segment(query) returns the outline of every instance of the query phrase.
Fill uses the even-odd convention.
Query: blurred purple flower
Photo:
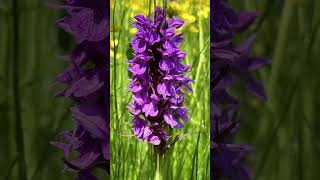
[[[217,179],[226,178],[233,180],[247,180],[251,179],[251,171],[249,167],[245,165],[242,161],[251,150],[251,147],[247,145],[238,145],[232,144],[233,137],[238,130],[240,126],[239,122],[235,120],[239,104],[237,100],[228,93],[228,89],[233,85],[240,80],[245,81],[248,91],[259,99],[265,100],[266,98],[262,83],[254,78],[250,73],[270,63],[270,59],[258,57],[250,57],[251,46],[255,39],[255,35],[252,35],[239,45],[236,45],[234,40],[235,34],[246,30],[254,21],[257,16],[256,12],[236,12],[229,7],[227,0],[214,0],[211,4],[211,11],[212,15],[211,22],[212,31],[211,42],[211,56],[212,60],[211,67],[211,123],[211,152],[213,155],[211,160],[212,166],[212,176]]]
[[[65,139],[61,142],[53,142],[51,143],[64,151],[64,161],[66,165],[66,169],[78,171],[78,180],[84,179],[88,180],[97,178],[90,172],[97,167],[109,171],[109,162],[110,158],[109,147],[109,110],[108,106],[109,98],[109,55],[108,51],[109,47],[109,4],[107,1],[93,0],[88,1],[84,0],[66,0],[64,4],[58,5],[51,5],[55,8],[60,8],[66,10],[68,15],[57,21],[57,25],[72,35],[77,45],[70,55],[64,56],[70,65],[63,72],[57,76],[56,81],[67,85],[66,89],[56,95],[67,97],[73,100],[77,105],[71,109],[72,118],[75,122],[75,128],[70,131],[66,131],[60,134]],[[69,156],[74,151],[78,152],[78,156],[70,161]]]
[[[186,54],[179,49],[180,44],[184,41],[181,34],[176,34],[175,30],[181,27],[184,21],[176,19],[166,19],[166,12],[156,6],[153,19],[149,19],[141,14],[134,17],[136,21],[132,24],[139,30],[131,41],[131,45],[134,51],[134,58],[129,61],[129,71],[133,74],[129,88],[132,93],[133,102],[129,105],[130,113],[134,116],[132,128],[133,132],[138,139],[143,141],[147,141],[154,145],[166,144],[170,137],[165,130],[167,127],[172,128],[179,129],[183,127],[182,121],[188,122],[189,118],[187,113],[187,109],[183,106],[185,98],[184,87],[190,92],[192,91],[190,85],[192,82],[185,73],[190,67],[181,63]]]

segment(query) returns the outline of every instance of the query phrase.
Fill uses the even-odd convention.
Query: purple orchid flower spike
[[[76,43],[75,48],[70,55],[66,56],[69,66],[62,73],[57,76],[56,81],[67,85],[67,88],[57,95],[67,97],[74,101],[76,105],[71,110],[72,117],[75,123],[75,129],[61,133],[64,142],[52,142],[52,144],[64,151],[64,161],[67,170],[78,171],[78,180],[93,180],[97,179],[92,172],[95,168],[101,168],[109,172],[109,163],[110,159],[109,144],[109,110],[108,106],[109,98],[109,55],[108,51],[109,47],[109,4],[107,1],[93,0],[88,1],[82,0],[66,0],[64,4],[58,5],[53,5],[53,7],[63,9],[69,14],[56,22],[58,26],[73,36]],[[70,159],[70,154],[75,151],[79,153],[75,159]]]
[[[156,146],[166,147],[166,143],[170,140],[170,135],[166,132],[166,128],[179,129],[183,127],[183,122],[187,122],[189,119],[186,107],[183,106],[185,99],[184,88],[191,92],[190,84],[193,82],[185,74],[190,67],[181,63],[187,53],[180,51],[179,46],[184,40],[181,34],[176,34],[175,30],[181,27],[185,23],[181,20],[172,18],[167,20],[165,10],[156,7],[152,20],[142,15],[138,15],[134,17],[136,21],[132,25],[138,29],[135,37],[131,40],[131,45],[134,51],[134,58],[129,61],[129,70],[133,75],[129,86],[129,90],[132,94],[133,102],[129,105],[130,113],[134,116],[132,128],[134,134],[139,140],[148,142]]]
[[[266,100],[266,96],[261,82],[257,80],[253,77],[252,72],[270,63],[270,59],[250,56],[251,47],[255,39],[255,34],[252,35],[239,45],[235,44],[234,38],[236,34],[245,31],[254,21],[257,16],[256,12],[236,12],[229,7],[227,0],[214,0],[211,4],[211,54],[212,61],[211,66],[211,154],[211,174],[214,179],[219,179],[226,178],[232,180],[250,180],[252,177],[252,173],[249,167],[243,163],[244,157],[253,149],[248,145],[236,145],[231,143],[234,136],[240,128],[240,123],[236,120],[239,103],[228,91],[236,82],[243,80],[249,92],[259,99]]]

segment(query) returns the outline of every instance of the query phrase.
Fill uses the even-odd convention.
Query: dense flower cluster
[[[67,131],[60,133],[64,140],[61,142],[53,142],[51,143],[64,151],[64,161],[66,165],[66,170],[78,171],[78,179],[86,179],[84,180],[96,179],[91,171],[97,167],[109,171],[109,121],[108,123],[109,111],[108,105],[109,97],[109,50],[109,5],[107,1],[95,0],[66,0],[64,4],[52,6],[56,8],[61,8],[67,11],[68,15],[57,21],[57,25],[64,30],[72,35],[76,43],[75,48],[70,55],[65,56],[69,64],[63,73],[59,74],[55,81],[68,85],[66,89],[57,95],[70,98],[77,104],[70,110],[75,123],[75,127],[72,131]],[[74,159],[70,160],[71,152],[77,152],[78,156]]]
[[[181,34],[176,34],[175,30],[179,28],[183,25],[183,21],[171,18],[167,20],[165,11],[156,6],[152,20],[142,15],[138,15],[134,17],[136,21],[132,24],[139,30],[131,41],[131,45],[134,51],[134,58],[129,61],[130,66],[129,70],[133,75],[128,89],[133,93],[133,102],[129,105],[130,113],[134,116],[132,129],[136,137],[140,140],[149,142],[154,145],[165,144],[170,138],[168,134],[165,130],[167,128],[174,128],[178,129],[183,127],[181,120],[188,121],[187,108],[183,106],[185,98],[184,88],[191,92],[192,91],[190,85],[192,81],[184,73],[189,69],[189,65],[183,65],[182,61],[187,54],[179,50],[180,43],[184,41]]]
[[[235,180],[246,180],[251,179],[251,173],[250,168],[246,165],[242,161],[252,148],[248,145],[240,145],[232,144],[232,138],[239,128],[239,122],[235,120],[239,103],[228,91],[230,87],[240,80],[244,80],[248,91],[260,99],[266,99],[262,83],[254,78],[251,73],[256,70],[269,63],[269,59],[258,57],[254,57],[250,56],[250,49],[256,35],[252,35],[239,45],[235,45],[234,38],[235,34],[246,30],[254,21],[257,15],[255,12],[236,12],[229,7],[227,0],[214,0],[211,4],[211,27],[212,31],[211,40],[211,55],[212,61],[211,66],[211,122],[212,126],[211,131],[211,151],[212,155],[211,164],[213,177],[217,179],[224,178]]]

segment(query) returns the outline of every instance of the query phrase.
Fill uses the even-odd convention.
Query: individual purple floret
[[[142,15],[138,15],[134,17],[136,21],[132,25],[138,29],[135,37],[131,40],[131,45],[134,51],[134,58],[129,61],[129,70],[133,75],[129,86],[129,90],[132,94],[133,102],[129,105],[130,113],[134,116],[133,121],[132,129],[136,137],[142,141],[147,141],[154,145],[166,144],[170,137],[166,131],[167,128],[179,129],[183,127],[182,121],[187,122],[189,118],[186,107],[184,107],[185,95],[184,91],[185,87],[189,92],[193,92],[190,86],[192,82],[185,74],[190,67],[181,63],[187,53],[180,51],[179,46],[184,40],[181,34],[176,34],[175,30],[181,27],[185,23],[181,20],[171,18],[167,20],[165,11],[156,6],[152,20]]]
[[[233,137],[240,127],[240,123],[236,120],[239,102],[227,91],[236,83],[240,80],[244,81],[249,92],[260,99],[265,100],[266,98],[262,83],[254,78],[251,73],[256,70],[271,62],[267,58],[255,57],[250,56],[251,47],[256,35],[252,35],[239,45],[235,44],[234,38],[235,34],[246,30],[254,21],[257,15],[255,12],[236,12],[229,7],[227,0],[214,0],[211,4],[211,27],[212,31],[211,40],[211,99],[211,154],[211,167],[212,177],[215,179],[227,178],[233,180],[247,180],[251,179],[251,169],[243,163],[245,156],[251,151],[251,147],[247,145],[238,145],[232,144]]]
[[[110,158],[109,147],[109,110],[108,106],[109,98],[109,11],[109,4],[107,1],[95,0],[66,0],[64,4],[60,5],[53,5],[53,7],[63,9],[67,11],[68,15],[57,21],[57,25],[64,30],[72,35],[76,43],[75,48],[70,55],[64,56],[70,65],[63,72],[57,76],[56,81],[60,83],[66,84],[67,88],[57,95],[72,99],[76,105],[71,108],[72,117],[75,123],[75,127],[73,130],[62,132],[63,142],[53,142],[51,143],[64,151],[64,161],[67,170],[77,171],[79,180],[85,179],[86,180],[97,179],[91,172],[96,168],[101,168],[109,172],[109,162]],[[70,159],[72,152],[77,152],[78,157]]]

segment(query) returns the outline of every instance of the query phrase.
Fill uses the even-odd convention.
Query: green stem
[[[113,65],[114,66],[113,69],[114,69],[113,74],[113,79],[114,77],[113,84],[114,101],[114,102],[116,117],[117,121],[118,119],[118,112],[117,99],[116,82],[116,71],[117,73],[116,64],[116,60],[117,50],[116,46],[117,46],[116,42],[115,31],[115,13],[116,3],[117,1],[114,2],[114,3],[112,20],[113,29],[112,36],[113,34],[114,45],[114,49],[115,47],[113,54],[114,52]]]
[[[156,166],[157,164],[156,171],[155,180],[163,180],[163,175],[162,166],[163,164],[162,159],[162,155],[160,153],[156,153],[156,164],[157,162]]]
[[[150,18],[151,14],[151,12],[152,0],[149,0],[148,14],[148,18]]]
[[[199,82],[199,79],[202,72],[201,72],[203,64],[205,63],[205,58],[203,54],[201,52],[200,54],[199,61],[196,73],[195,82],[194,94],[197,94]],[[199,12],[198,16],[198,20],[199,34],[199,52],[200,50],[200,53],[204,46],[204,41],[203,24],[201,15]],[[201,0],[199,2],[199,9],[201,9]]]

